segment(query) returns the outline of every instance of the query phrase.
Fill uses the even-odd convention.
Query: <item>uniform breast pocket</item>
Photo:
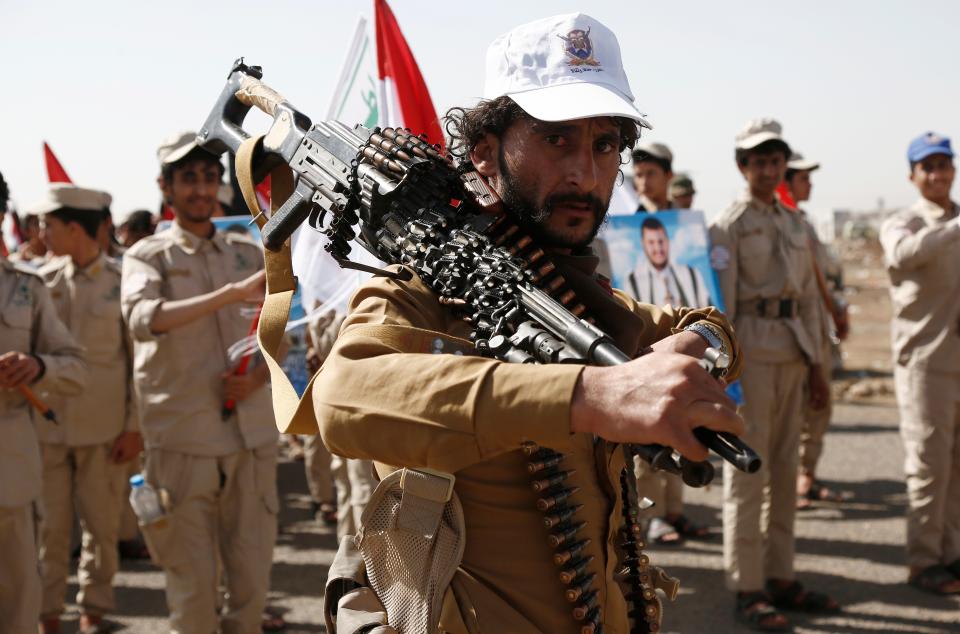
[[[805,268],[810,261],[810,247],[809,236],[803,231],[794,231],[787,234],[785,242],[789,256],[793,263]]]
[[[86,347],[91,360],[107,361],[115,356],[122,347],[123,327],[119,299],[96,301],[90,304],[85,320],[83,336],[83,343]]]
[[[29,352],[31,345],[31,325],[32,319],[30,306],[7,305],[0,313],[0,350],[0,354],[9,351]]]
[[[752,272],[761,273],[766,270],[769,265],[773,251],[774,243],[761,229],[742,235],[737,246],[740,267],[748,277]]]

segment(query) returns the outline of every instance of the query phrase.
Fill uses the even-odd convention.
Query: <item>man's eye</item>
[[[596,149],[597,151],[605,154],[610,152],[614,150],[614,146],[611,142],[607,141],[599,141],[596,145]]]
[[[549,135],[545,138],[547,142],[552,145],[561,145],[565,144],[565,141],[561,135]]]

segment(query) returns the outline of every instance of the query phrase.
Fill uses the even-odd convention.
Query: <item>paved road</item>
[[[824,480],[854,494],[854,501],[840,505],[825,505],[798,513],[796,566],[800,580],[814,589],[829,593],[845,607],[842,615],[828,618],[795,618],[797,633],[827,633],[910,632],[925,634],[960,631],[960,598],[937,598],[905,586],[904,552],[906,495],[902,477],[902,451],[897,430],[896,409],[891,406],[837,405],[833,425],[827,439],[820,474]],[[650,555],[654,562],[682,580],[681,594],[673,606],[666,606],[665,632],[742,632],[732,621],[732,594],[725,591],[722,571],[720,525],[721,486],[712,485],[710,490],[688,490],[688,511],[695,520],[716,527],[711,541],[691,542],[679,549],[661,547]]]
[[[823,633],[914,632],[920,634],[960,631],[960,599],[941,599],[920,593],[904,585],[903,551],[905,494],[902,479],[902,452],[896,429],[896,411],[892,407],[842,404],[836,408],[835,422],[828,436],[821,476],[855,495],[855,501],[841,506],[825,506],[799,514],[797,567],[802,581],[837,598],[846,608],[841,617],[796,620],[798,633]],[[300,463],[280,462],[280,483],[284,501],[280,537],[273,573],[271,604],[284,611],[292,632],[322,632],[322,587],[336,543],[331,531],[308,520],[308,501]],[[711,541],[689,542],[685,547],[650,550],[652,560],[683,580],[678,602],[666,606],[665,632],[740,632],[732,620],[732,598],[723,586],[719,533],[721,488],[719,482],[704,490],[689,490],[687,511],[695,520],[715,527]],[[163,576],[149,564],[125,565],[119,577],[118,602],[123,611],[114,618],[123,632],[165,633]],[[76,612],[73,608],[65,621],[67,633],[75,632]]]

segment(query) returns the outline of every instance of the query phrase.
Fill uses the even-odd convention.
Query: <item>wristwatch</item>
[[[714,348],[729,357],[731,353],[725,344],[724,340],[717,328],[708,322],[701,321],[690,325],[684,328],[685,331],[690,331],[702,337],[708,344],[708,346]]]

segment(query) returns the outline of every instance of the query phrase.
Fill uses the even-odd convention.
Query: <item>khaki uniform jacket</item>
[[[804,360],[809,364],[820,363],[822,302],[813,271],[808,232],[804,220],[778,202],[768,205],[748,195],[729,207],[710,227],[712,265],[717,272],[727,314],[734,324],[746,358],[768,363],[780,363]],[[797,302],[797,317],[771,319],[748,313],[762,299],[771,300],[790,299]]]
[[[567,483],[581,488],[572,501],[583,505],[576,518],[588,522],[577,538],[593,541],[582,554],[595,556],[587,571],[594,573],[607,633],[628,633],[627,607],[622,590],[614,580],[619,560],[614,550],[622,524],[619,476],[625,464],[621,447],[570,432],[570,402],[582,365],[520,365],[474,356],[468,340],[470,326],[438,302],[437,296],[415,276],[409,283],[374,277],[356,292],[338,340],[314,384],[314,402],[324,441],[332,452],[351,458],[375,460],[381,476],[400,467],[425,467],[456,474],[455,490],[463,506],[466,529],[466,548],[461,565],[445,597],[441,626],[446,632],[579,632],[566,600],[530,480],[520,444],[527,440],[567,453],[563,467],[577,470]],[[728,323],[715,309],[665,309],[638,304],[623,293],[607,294],[591,277],[597,258],[568,258],[585,261],[582,274],[608,305],[601,324],[629,355],[691,323],[707,319],[732,332]],[[409,326],[463,339],[460,344],[415,336]],[[580,300],[594,311],[597,303],[577,288]],[[573,285],[573,270],[563,272]]]
[[[880,238],[890,278],[893,309],[892,338],[894,359],[897,364],[945,372],[960,372],[960,218],[960,207],[955,202],[948,211],[925,199],[921,199],[909,208],[892,214],[882,225]]]
[[[144,239],[132,246],[124,255],[121,294],[122,311],[134,342],[134,379],[141,424],[146,447],[196,455],[219,456],[276,442],[277,433],[267,386],[262,387],[237,404],[235,414],[226,421],[221,420],[223,375],[233,369],[228,357],[229,347],[247,336],[252,316],[244,313],[242,304],[233,304],[195,321],[162,334],[151,332],[150,325],[156,310],[164,301],[185,299],[212,292],[230,283],[241,281],[263,267],[263,254],[246,234],[216,231],[211,239],[203,239],[183,230],[175,221],[169,229]]]
[[[39,276],[0,258],[0,354],[12,351],[36,354],[46,367],[42,377],[30,387],[36,393],[43,391],[78,395],[87,381],[87,368],[81,357],[82,351],[58,318],[47,290]],[[0,446],[0,507],[20,507],[39,497],[41,490],[42,470],[34,423],[37,414],[19,390],[0,390],[0,428],[4,431]]]
[[[798,210],[798,214],[802,219],[809,236],[814,259],[825,278],[835,268],[835,264],[826,247],[820,240],[815,228],[809,220],[808,214],[803,210]],[[825,347],[829,340],[833,331],[833,319],[826,303],[824,302],[817,286],[818,295],[821,299],[818,325],[821,336],[821,348]],[[823,364],[829,364],[831,359],[820,359]]]
[[[85,268],[78,268],[70,258],[57,258],[39,270],[39,274],[46,284],[60,319],[84,348],[90,375],[88,387],[80,395],[70,398],[54,394],[44,396],[57,414],[59,425],[38,417],[37,429],[40,442],[73,446],[83,446],[112,442],[122,431],[139,431],[132,380],[132,345],[121,314],[120,303],[121,264],[102,253]]]

